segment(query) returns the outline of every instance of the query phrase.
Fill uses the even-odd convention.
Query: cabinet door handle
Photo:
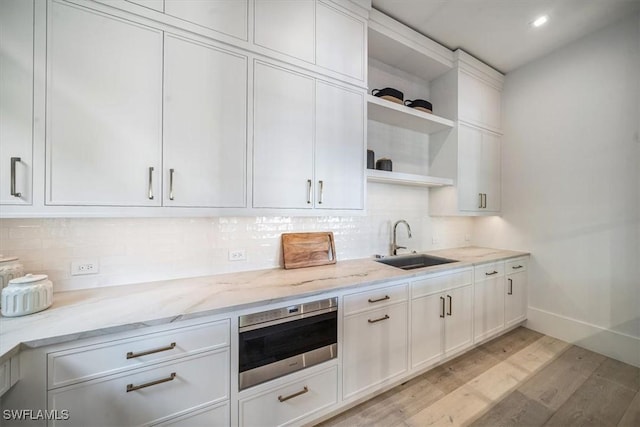
[[[494,270],[495,271],[485,273],[486,276],[490,276],[493,275],[498,274],[498,272]]]
[[[175,169],[172,168],[168,171],[170,172],[169,181],[169,198],[170,200],[174,200],[174,192],[173,188],[174,180],[174,175]]]
[[[452,314],[452,297],[449,295],[447,295],[448,300],[449,304],[449,309],[447,313],[447,315],[451,316]]]
[[[311,204],[312,186],[312,180],[308,179],[310,180],[307,180],[307,204]]]
[[[319,180],[319,192],[318,203],[321,204],[323,203],[323,189],[324,185],[323,180]]]
[[[284,402],[290,399],[294,398],[303,394],[307,393],[309,390],[307,386],[304,386],[303,390],[300,391],[284,397],[280,395],[278,398],[279,402]]]
[[[441,304],[441,311],[440,318],[444,318],[445,316],[445,300],[443,296],[440,296]]]
[[[141,389],[159,384],[166,382],[173,381],[176,377],[176,372],[172,372],[169,377],[153,381],[139,385],[128,384],[126,388],[126,392],[129,392]]]
[[[513,281],[510,277],[508,280],[509,284],[509,288],[508,295],[513,295]]]
[[[383,317],[376,319],[368,319],[368,323],[375,323],[389,319],[391,317],[388,315],[384,315]]]
[[[512,269],[520,269],[524,267],[522,265],[518,265],[516,266],[512,266]]]
[[[373,300],[375,299],[368,299],[369,304],[370,303],[374,303],[390,299],[390,296],[386,295],[384,297],[380,298]]]
[[[487,194],[485,193],[483,193],[483,205],[482,207],[486,209],[487,207]]]
[[[483,208],[483,194],[481,193],[479,193],[479,206],[477,207],[482,208]]]
[[[152,200],[154,199],[153,190],[153,175],[154,167],[149,167],[148,170],[148,199]]]
[[[21,197],[22,195],[21,193],[16,191],[16,164],[17,162],[21,162],[21,158],[19,157],[11,157],[10,162],[11,160],[10,167],[10,195],[16,197]]]
[[[151,354],[167,351],[174,349],[176,346],[176,342],[172,342],[170,345],[156,349],[148,350],[136,353],[132,352],[128,352],[126,355],[127,360],[128,359],[135,358]]]

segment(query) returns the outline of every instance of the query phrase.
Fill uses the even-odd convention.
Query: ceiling
[[[523,65],[606,25],[640,11],[640,0],[372,0],[373,7],[452,50],[460,48],[502,72],[507,73]],[[529,24],[540,15],[549,15],[549,21],[538,29]]]

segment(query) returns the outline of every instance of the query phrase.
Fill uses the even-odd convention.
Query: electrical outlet
[[[246,260],[246,253],[245,249],[237,249],[235,250],[229,250],[228,255],[229,262],[230,261],[239,261]]]
[[[466,242],[470,242],[471,240],[471,236],[470,234],[466,234],[465,236],[465,240]]]
[[[99,264],[97,260],[85,260],[81,261],[76,261],[71,263],[71,276],[83,275],[96,274],[99,272]]]
[[[436,236],[432,237],[432,244],[436,245],[440,243],[440,241],[439,237],[434,237]]]

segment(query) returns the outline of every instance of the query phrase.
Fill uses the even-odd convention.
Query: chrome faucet
[[[400,249],[406,249],[406,247],[397,245],[397,241],[396,237],[397,231],[397,226],[401,223],[405,224],[407,228],[408,232],[408,237],[411,238],[412,236],[411,230],[410,226],[406,220],[399,220],[397,221],[396,221],[393,227],[393,241],[392,245],[391,250],[392,255],[397,255],[397,250]]]

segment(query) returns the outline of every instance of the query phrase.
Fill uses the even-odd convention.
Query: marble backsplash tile
[[[61,219],[0,219],[0,253],[6,256],[18,256],[27,272],[48,274],[53,282],[55,291],[59,291],[135,283],[175,278],[279,267],[281,263],[280,235],[284,232],[331,231],[335,234],[337,256],[339,260],[369,257],[376,253],[388,254],[392,224],[399,219],[406,219],[411,225],[413,238],[408,240],[405,228],[398,229],[398,242],[412,250],[425,250],[469,245],[473,224],[470,218],[433,218],[428,216],[428,189],[370,183],[368,187],[367,216],[331,216],[309,217],[278,216],[186,218],[87,218]],[[100,273],[86,276],[71,276],[71,261],[98,260]],[[228,252],[237,249],[245,249],[246,261],[228,261]]]

